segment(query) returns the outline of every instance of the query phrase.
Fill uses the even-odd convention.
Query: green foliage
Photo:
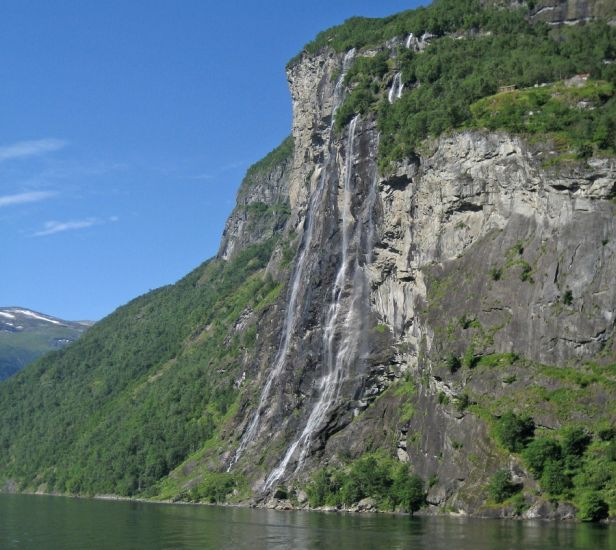
[[[565,456],[576,457],[578,458],[582,456],[586,450],[592,439],[589,433],[584,428],[578,427],[569,427],[564,430],[562,441],[563,452]]]
[[[488,495],[491,500],[496,503],[501,503],[509,498],[519,491],[520,487],[514,484],[513,485],[511,474],[509,470],[505,470],[503,469],[496,472],[491,479],[488,488]]]
[[[395,468],[393,476],[392,493],[393,501],[399,504],[405,510],[412,514],[425,505],[426,498],[426,494],[423,480],[418,476],[409,472],[408,465],[400,464]]]
[[[385,51],[370,57],[358,57],[345,76],[345,84],[352,87],[352,91],[336,113],[335,129],[339,132],[355,115],[365,113],[374,108],[379,99],[381,88],[380,81],[388,70],[387,60],[390,55]]]
[[[446,357],[444,362],[446,367],[452,374],[458,371],[461,366],[460,360],[455,354],[451,353]]]
[[[449,397],[445,392],[441,391],[438,394],[438,403],[442,405],[448,405],[450,401]]]
[[[468,408],[471,403],[470,397],[466,393],[462,393],[456,397],[455,402],[456,409],[458,412],[462,412]]]
[[[408,35],[410,31],[419,37],[425,32],[438,35],[465,29],[482,28],[490,30],[507,25],[512,32],[521,26],[522,19],[515,14],[501,10],[480,10],[480,0],[439,0],[424,8],[406,11],[381,19],[357,17],[350,18],[342,24],[322,32],[313,41],[306,45],[303,52],[314,53],[326,47],[330,47],[339,52],[346,51],[352,48],[359,48],[378,45],[391,38]],[[292,67],[301,58],[302,52],[288,63],[288,67]]]
[[[294,150],[294,141],[292,136],[287,136],[281,144],[256,163],[249,167],[246,173],[243,183],[249,182],[254,182],[259,175],[267,174],[275,167],[282,164],[292,157]]]
[[[73,346],[43,358],[0,385],[0,475],[18,480],[26,488],[48,483],[48,490],[83,494],[104,493],[132,495],[150,492],[158,481],[211,438],[237,397],[238,391],[233,382],[237,379],[242,346],[254,345],[254,340],[235,333],[232,328],[248,306],[256,310],[277,285],[260,274],[272,254],[273,240],[241,251],[230,263],[215,259],[205,263],[176,284],[156,290],[134,300],[94,326]]]
[[[373,57],[359,56],[347,75],[346,82],[352,89],[337,114],[336,125],[338,132],[356,114],[376,111],[380,133],[380,165],[385,170],[392,162],[414,155],[421,141],[450,129],[464,127],[498,129],[553,138],[561,150],[572,150],[574,157],[584,158],[595,153],[616,154],[616,103],[613,86],[616,82],[616,66],[602,62],[616,57],[616,30],[603,21],[554,31],[542,24],[531,25],[525,18],[528,9],[504,10],[477,0],[440,0],[427,7],[406,11],[383,19],[354,18],[319,34],[303,51],[313,54],[327,47],[339,52],[354,48],[377,47],[393,37],[403,38],[412,32],[418,37],[426,32],[433,35],[431,45],[421,54],[402,48],[389,64],[401,71],[406,93],[392,105],[384,100],[387,79],[391,78],[385,49]],[[595,80],[580,88],[566,88],[561,84],[534,88],[538,84],[560,82],[564,78],[589,71]],[[525,89],[497,94],[500,86],[512,86]],[[289,62],[290,68],[302,57],[301,53]]]
[[[501,279],[502,275],[502,268],[496,266],[492,266],[494,267],[491,267],[489,272],[490,276],[493,281],[497,281]]]
[[[399,507],[410,513],[417,511],[425,502],[425,493],[424,482],[417,476],[411,473],[408,466],[381,454],[376,453],[364,455],[344,469],[325,468],[316,472],[306,488],[310,506],[317,507],[326,505],[350,507],[367,497],[374,498],[380,509],[392,509]]]
[[[498,94],[481,100],[471,106],[472,126],[483,127],[493,130],[501,129],[530,134],[552,135],[560,149],[575,150],[581,158],[592,155],[594,150],[614,152],[614,133],[609,128],[615,121],[616,110],[614,99],[614,85],[604,81],[588,81],[580,87],[566,85],[561,82],[547,86],[536,88],[529,88]]]
[[[543,470],[540,478],[540,482],[542,489],[551,495],[556,496],[565,494],[571,486],[571,480],[564,470],[564,466],[561,460],[547,460],[543,465]]]
[[[527,446],[523,453],[525,461],[529,469],[536,477],[540,477],[543,472],[545,464],[549,461],[554,462],[560,461],[562,457],[562,452],[560,444],[555,440],[540,438],[535,438]]]
[[[532,418],[525,416],[519,416],[512,412],[506,412],[499,418],[496,421],[493,428],[494,434],[498,441],[508,450],[512,452],[521,452],[532,438],[534,433],[535,426]]]
[[[379,334],[383,334],[387,333],[390,329],[389,329],[388,325],[384,324],[377,324],[375,327],[375,331]]]
[[[237,488],[239,484],[236,474],[227,473],[209,472],[199,485],[190,491],[190,499],[197,502],[224,503],[229,495],[233,493]]]
[[[578,518],[582,521],[587,522],[595,522],[608,518],[608,504],[595,492],[589,492],[582,497],[578,514]]]
[[[323,506],[327,504],[338,505],[339,501],[340,484],[337,478],[331,470],[327,469],[321,469],[314,474],[311,482],[307,485],[306,489],[309,505],[314,508]]]
[[[571,290],[566,290],[564,294],[563,295],[563,303],[566,305],[571,305],[573,302],[573,295]]]
[[[378,98],[374,89],[370,86],[360,86],[351,92],[345,101],[340,107],[336,113],[335,128],[336,132],[340,133],[343,127],[358,114],[364,114],[371,110]]]
[[[341,494],[343,503],[350,505],[357,502],[363,498],[370,496],[375,498],[381,502],[387,499],[391,491],[392,483],[392,459],[387,458],[375,455],[367,455],[357,460],[352,464],[348,473],[342,485]]]
[[[478,360],[475,356],[475,348],[473,343],[471,342],[467,347],[463,356],[462,361],[462,367],[469,369],[473,368],[476,364]]]

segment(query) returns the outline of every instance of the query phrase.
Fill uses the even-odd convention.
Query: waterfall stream
[[[311,247],[314,234],[314,214],[322,200],[330,168],[335,159],[330,152],[324,164],[317,187],[310,198],[306,214],[304,235],[300,253],[295,265],[288,300],[288,305],[283,324],[281,340],[273,367],[264,386],[260,396],[258,405],[247,428],[244,432],[234,455],[227,469],[229,472],[240,458],[248,445],[255,437],[263,414],[268,408],[268,402],[274,382],[278,379],[284,368],[292,337],[294,333],[299,315],[298,300],[301,284],[304,277],[308,252]],[[330,144],[332,139],[335,114],[343,99],[343,85],[346,74],[355,53],[355,49],[351,49],[345,55],[343,61],[343,68],[334,88],[332,117],[329,129]]]
[[[376,168],[369,194],[355,224],[351,208],[352,199],[355,192],[353,176],[353,160],[355,152],[355,135],[358,115],[350,122],[346,153],[342,206],[341,211],[341,260],[332,290],[331,299],[327,313],[323,335],[323,350],[324,374],[317,384],[317,399],[311,411],[305,426],[299,437],[289,446],[281,462],[270,474],[266,480],[264,488],[269,491],[284,475],[293,456],[299,451],[295,472],[301,470],[309,453],[314,434],[321,428],[328,414],[338,402],[343,382],[347,379],[352,361],[356,358],[360,342],[362,321],[361,306],[367,300],[365,278],[360,263],[361,250],[368,250],[366,257],[369,261],[374,235],[373,209],[376,201]],[[340,341],[336,348],[336,336]],[[346,300],[346,314],[344,311]]]
[[[391,105],[395,100],[401,98],[404,85],[401,78],[401,73],[397,72],[394,76],[391,87],[388,94],[388,100]]]

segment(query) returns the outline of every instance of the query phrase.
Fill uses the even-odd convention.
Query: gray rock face
[[[616,23],[616,7],[611,0],[537,0],[529,13],[533,21],[546,23],[553,26],[570,25],[578,24],[598,18],[604,18]],[[524,0],[484,0],[484,4],[517,8],[524,7],[531,4]]]
[[[340,83],[352,52],[346,56],[327,52],[305,57],[290,69],[289,79],[293,104],[294,159],[247,192],[227,225],[221,255],[227,257],[253,239],[281,229],[270,226],[263,232],[246,231],[245,205],[254,201],[272,204],[288,197],[291,212],[283,232],[297,236],[295,258],[286,272],[275,252],[271,271],[289,277],[275,309],[263,322],[261,355],[246,378],[256,381],[239,411],[222,465],[250,476],[255,490],[270,495],[277,485],[305,481],[315,468],[384,448],[431,482],[428,501],[432,507],[482,515],[487,481],[498,468],[510,468],[519,484],[537,487],[520,463],[495,446],[484,418],[466,407],[508,402],[508,395],[523,396],[529,387],[559,390],[565,382],[547,377],[541,364],[575,368],[586,360],[609,360],[615,356],[616,288],[613,284],[616,262],[615,224],[616,166],[614,159],[591,159],[586,163],[554,165],[549,144],[529,146],[524,140],[506,134],[468,131],[445,136],[426,145],[420,157],[398,166],[388,175],[379,174],[376,162],[379,135],[371,117],[358,117],[338,136],[331,128],[343,91]],[[512,354],[503,370],[472,366],[457,372],[442,365],[449,353],[460,358],[471,346],[471,359]],[[559,427],[564,416],[546,403],[520,400],[507,406],[522,410],[532,406],[536,422],[547,429]],[[530,502],[532,516],[560,517],[571,513]],[[604,403],[610,395],[597,388],[594,399]],[[581,422],[589,418],[590,407],[576,411]]]
[[[532,11],[532,17],[534,21],[542,21],[552,25],[568,25],[577,24],[600,17],[607,18],[611,17],[612,19],[616,17],[616,6],[609,0],[541,0]]]
[[[226,223],[218,254],[222,259],[230,259],[237,252],[253,244],[258,244],[265,241],[284,229],[289,213],[289,179],[292,157],[290,156],[266,170],[257,171],[253,174],[249,173],[244,180],[238,192],[235,208]]]
[[[478,321],[490,325],[505,325],[494,336],[494,349],[499,352],[516,351],[535,361],[553,364],[598,353],[608,340],[614,326],[615,297],[610,282],[616,266],[610,237],[615,221],[611,199],[616,193],[616,165],[613,160],[592,160],[587,167],[573,167],[547,171],[541,168],[541,152],[531,151],[521,140],[505,135],[468,132],[438,140],[431,153],[416,165],[400,169],[405,185],[400,185],[401,176],[382,181],[382,203],[385,209],[382,247],[376,253],[372,271],[377,313],[416,348],[420,339],[425,337],[429,349],[435,344],[433,331],[421,325],[436,323],[444,311],[428,298],[426,277],[457,277],[456,270],[473,274],[473,279],[453,281],[459,291],[462,285],[468,294],[458,306],[444,299],[450,315],[475,314]],[[511,276],[526,268],[531,284],[514,275],[499,284],[490,284],[489,268],[504,270]],[[575,305],[567,308],[558,307],[569,290]]]

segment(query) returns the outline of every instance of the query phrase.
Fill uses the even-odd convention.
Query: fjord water
[[[260,509],[157,504],[122,501],[109,501],[25,495],[0,495],[0,545],[2,549],[88,550],[161,549],[330,549],[380,549],[481,550],[486,549],[571,550],[616,548],[616,528],[598,525],[447,518],[411,518],[403,516],[361,515],[308,512],[284,512]]]

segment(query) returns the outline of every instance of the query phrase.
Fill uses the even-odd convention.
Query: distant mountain
[[[60,349],[76,340],[93,323],[84,321],[76,322],[67,321],[33,311],[25,308],[13,307],[0,307],[0,380],[7,378],[48,351]]]

